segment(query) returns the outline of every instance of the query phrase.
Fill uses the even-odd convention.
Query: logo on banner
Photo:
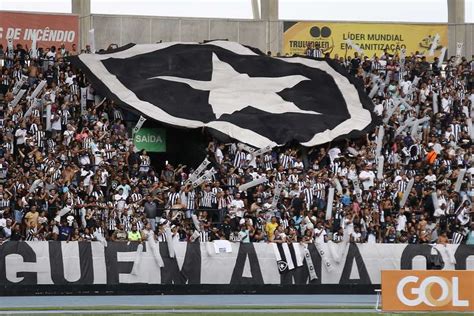
[[[460,298],[459,283],[459,277],[452,277],[451,280],[445,277],[431,276],[424,279],[418,284],[421,278],[414,276],[408,276],[401,279],[397,287],[397,295],[399,300],[404,304],[408,306],[416,306],[423,304],[433,307],[439,307],[446,306],[451,303],[451,306],[460,307],[465,307],[469,306],[469,301]],[[408,289],[411,298],[407,297],[405,294]]]
[[[474,281],[474,271],[470,270],[387,270],[382,272],[382,310],[388,311],[474,311],[474,293],[472,290],[472,285]]]
[[[278,268],[280,272],[284,272],[288,267],[288,266],[287,262],[286,262],[282,260],[278,260],[277,263]]]

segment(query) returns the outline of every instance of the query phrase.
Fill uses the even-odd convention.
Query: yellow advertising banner
[[[304,55],[309,43],[315,47],[318,43],[324,52],[329,52],[333,58],[336,54],[340,57],[345,56],[347,50],[347,56],[353,56],[355,50],[348,44],[348,40],[357,45],[364,51],[364,55],[371,57],[375,55],[381,56],[385,48],[391,54],[397,53],[405,47],[407,56],[416,52],[426,55],[429,60],[440,54],[440,48],[448,46],[448,28],[446,24],[424,24],[358,23],[320,22],[284,22],[283,49],[284,54],[295,54]],[[428,56],[430,48],[436,36],[439,40],[434,51],[434,56]]]
[[[382,272],[382,309],[385,311],[461,311],[465,312],[470,311],[472,316],[474,309],[474,291],[471,289],[474,282],[474,271],[470,270],[386,270]]]

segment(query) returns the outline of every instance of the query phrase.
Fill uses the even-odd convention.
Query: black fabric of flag
[[[131,108],[148,117],[170,125],[189,128],[205,127],[254,146],[281,145],[295,140],[306,147],[328,142],[338,138],[359,136],[373,127],[373,104],[364,92],[362,84],[358,79],[348,76],[345,70],[335,62],[303,57],[279,58],[269,57],[254,49],[233,42],[215,41],[202,44],[167,43],[140,45],[132,44],[104,54],[83,54],[69,58],[73,65],[82,69],[100,93],[114,100],[121,105]]]

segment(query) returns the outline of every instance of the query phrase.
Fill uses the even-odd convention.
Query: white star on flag
[[[305,114],[320,115],[321,113],[313,111],[307,111],[299,108],[292,102],[286,101],[277,93],[287,88],[292,88],[300,82],[311,79],[300,75],[295,75],[280,77],[251,77],[247,74],[238,72],[229,64],[220,60],[214,52],[212,56],[213,68],[212,77],[210,81],[205,81],[169,76],[155,76],[148,79],[159,79],[177,82],[185,83],[195,89],[209,91],[209,102],[217,119],[226,114],[231,114],[250,106],[265,112],[277,114],[290,113],[298,113]]]

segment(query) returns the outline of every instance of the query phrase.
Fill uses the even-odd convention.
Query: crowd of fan
[[[123,112],[111,101],[97,97],[83,74],[71,68],[67,61],[68,52],[64,47],[44,49],[33,54],[19,45],[12,53],[0,46],[1,77],[0,84],[0,240],[50,240],[89,241],[104,238],[116,241],[138,241],[153,236],[161,241],[171,238],[193,242],[225,239],[237,242],[320,242],[349,240],[358,243],[474,243],[474,224],[471,219],[473,191],[473,143],[466,120],[473,117],[473,62],[451,58],[443,70],[417,52],[407,56],[402,66],[399,53],[347,58],[333,57],[353,75],[362,79],[369,94],[375,84],[380,85],[374,96],[375,111],[382,121],[395,103],[397,109],[383,123],[385,131],[381,151],[384,160],[383,177],[377,176],[377,129],[362,139],[340,141],[314,148],[292,147],[277,148],[256,157],[235,143],[227,144],[211,141],[207,149],[209,164],[217,171],[212,180],[194,188],[188,178],[193,169],[169,164],[161,171],[154,168],[146,151],[137,151],[129,137],[130,131],[123,119]],[[29,78],[21,89],[27,89],[26,96],[15,106],[11,106],[13,87],[23,74]],[[241,192],[238,186],[264,176],[267,182]],[[47,86],[35,101],[28,97],[42,79],[47,81]],[[400,202],[411,178],[415,180],[405,204],[400,208]],[[331,213],[326,216],[329,190],[335,188]],[[430,119],[417,126],[403,128],[405,123],[426,117]],[[467,170],[459,190],[455,190],[456,179],[463,168]],[[438,100],[439,112],[433,112],[433,93]],[[354,187],[354,177],[360,180],[361,193]],[[274,193],[278,184],[282,185],[281,194],[275,198]],[[86,88],[85,100],[81,100],[81,89]],[[308,47],[308,55],[320,48]]]

